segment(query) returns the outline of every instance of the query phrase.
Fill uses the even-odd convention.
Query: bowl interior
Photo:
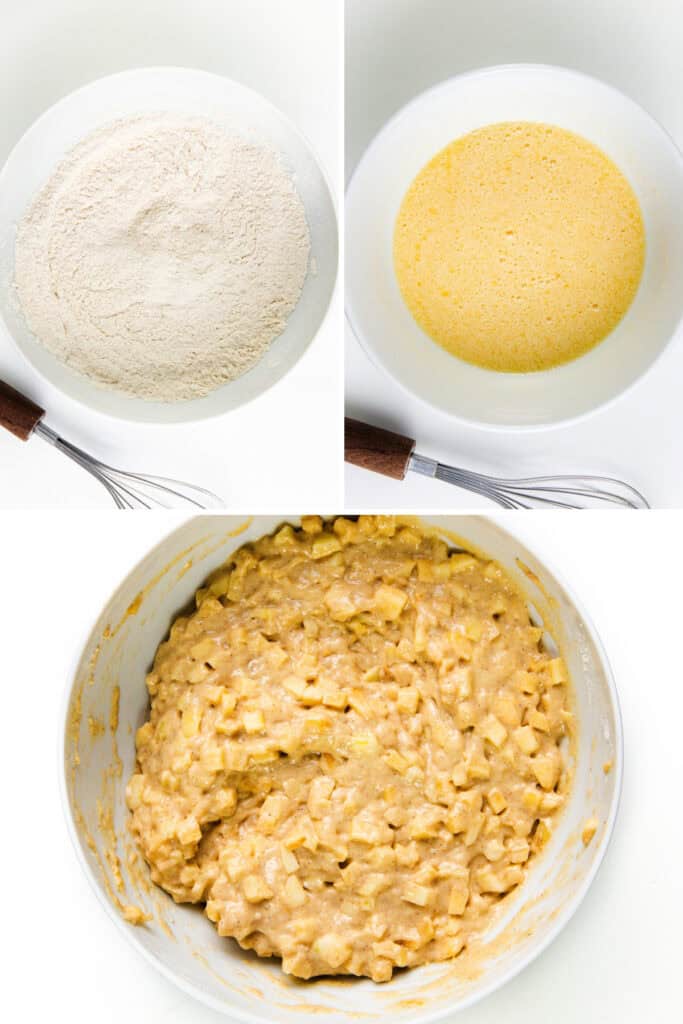
[[[572,71],[550,67],[521,65],[487,69],[457,77],[418,97],[385,126],[365,154],[349,186],[346,205],[347,309],[354,331],[373,358],[403,386],[442,411],[489,426],[527,427],[552,424],[580,416],[613,399],[637,380],[654,362],[676,331],[683,309],[679,283],[683,274],[683,161],[671,140],[657,123],[631,100],[606,84]],[[393,271],[392,247],[395,219],[407,188],[423,165],[450,141],[484,125],[507,120],[523,120],[550,123],[574,131],[600,147],[624,173],[638,197],[644,217],[647,242],[646,263],[640,288],[627,314],[608,338],[586,355],[564,366],[532,374],[504,374],[477,368],[447,354],[418,327],[403,301]]]
[[[336,215],[326,179],[303,137],[277,109],[249,88],[219,76],[186,68],[135,69],[98,80],[63,98],[38,119],[16,145],[0,176],[0,321],[25,357],[52,385],[88,407],[123,419],[152,422],[185,422],[212,417],[242,405],[274,385],[295,364],[318,332],[330,302],[337,273],[338,248]],[[292,175],[305,208],[311,236],[311,264],[300,301],[290,317],[285,331],[275,340],[262,360],[249,372],[200,399],[175,403],[150,402],[103,389],[69,369],[44,348],[27,328],[13,291],[15,228],[36,193],[43,186],[62,157],[88,133],[117,118],[161,110],[204,116],[224,125],[229,130],[275,148]]]
[[[522,545],[492,522],[478,517],[426,517],[426,521],[442,530],[454,530],[462,542],[499,560],[526,590],[534,612],[554,633],[567,660],[574,683],[580,727],[573,793],[552,840],[484,942],[453,962],[399,973],[387,987],[365,980],[298,982],[283,975],[277,962],[257,959],[219,936],[199,909],[178,905],[150,883],[145,864],[130,862],[133,844],[126,828],[125,785],[134,767],[134,733],[147,717],[147,695],[144,679],[158,645],[176,614],[186,605],[206,576],[243,542],[275,529],[278,520],[261,516],[245,523],[236,517],[218,516],[191,519],[160,543],[128,576],[104,609],[87,639],[69,689],[65,718],[64,770],[65,798],[73,838],[83,867],[108,911],[138,949],[171,979],[201,1000],[238,1019],[271,1022],[274,1016],[285,1024],[324,1017],[333,1024],[361,1017],[371,1020],[419,1021],[445,1016],[496,988],[531,960],[567,921],[590,883],[604,853],[616,812],[621,776],[621,738],[616,699],[608,667],[589,624],[557,580]],[[122,920],[119,903],[142,906],[152,917],[146,925],[135,928]],[[585,849],[580,838],[583,822],[593,814],[601,823],[593,842]],[[113,731],[109,719],[114,688],[120,687],[120,710]],[[90,728],[90,720],[108,724],[104,732]],[[602,765],[612,760],[615,769],[605,775]]]

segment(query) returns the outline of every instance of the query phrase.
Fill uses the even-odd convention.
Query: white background
[[[394,112],[427,88],[462,71],[507,62],[542,62],[576,68],[613,84],[650,111],[683,147],[683,7],[679,0],[346,0],[347,24],[346,105],[347,175],[351,173],[368,144]],[[681,381],[683,377],[683,345],[680,333],[651,373],[612,407],[573,426],[524,435],[485,431],[462,425],[407,395],[368,359],[347,326],[346,333],[346,389],[348,413],[417,438],[419,453],[448,462],[506,476],[524,476],[539,472],[593,472],[621,476],[639,487],[655,507],[681,507],[683,502]],[[349,508],[387,507],[435,508],[471,507],[483,501],[438,482],[411,475],[401,484],[349,466],[346,471],[346,501]]]
[[[457,1017],[458,1024],[643,1024],[666,1024],[680,1017],[683,815],[681,806],[683,693],[680,650],[683,512],[509,514],[496,518],[565,578],[592,616],[611,661],[621,699],[626,745],[624,791],[614,837],[597,879],[567,929],[533,965],[493,996]],[[3,646],[2,739],[0,757],[3,796],[0,876],[3,881],[3,924],[6,944],[1,1002],[3,1019],[113,1024],[216,1024],[225,1019],[193,1002],[153,970],[125,940],[91,891],[67,837],[57,786],[59,711],[68,674],[87,631],[114,587],[138,559],[178,521],[167,515],[5,513],[2,518],[0,618]]]
[[[171,0],[0,0],[0,165],[33,120],[59,98],[91,80],[128,68],[163,64],[198,68],[222,74],[257,90],[285,113],[310,141],[339,196],[341,178],[341,5],[334,0]],[[126,425],[83,409],[38,379],[0,330],[0,377],[23,389],[48,410],[46,422],[68,439],[121,468],[178,477],[214,490],[232,508],[264,509],[339,499],[341,488],[341,448],[342,305],[340,288],[319,336],[293,371],[270,391],[243,408],[214,421],[187,426]],[[6,433],[0,434],[0,507],[53,506],[109,506],[110,499],[97,483],[38,438],[25,446]]]

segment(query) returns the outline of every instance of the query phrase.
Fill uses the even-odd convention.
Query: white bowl
[[[351,326],[370,357],[404,388],[439,410],[485,427],[528,428],[553,425],[585,415],[612,400],[634,384],[652,366],[675,333],[683,311],[683,159],[664,130],[634,102],[607,84],[571,70],[539,65],[510,65],[479,70],[458,76],[422,94],[394,116],[373,141],[355,171],[346,197],[346,306]],[[644,218],[647,242],[646,261],[640,288],[626,316],[606,340],[581,358],[546,372],[507,374],[478,368],[450,355],[430,339],[415,322],[401,296],[393,269],[392,246],[395,220],[405,192],[420,169],[450,141],[487,124],[511,120],[552,123],[582,135],[602,149],[627,176],[639,200]]]
[[[258,517],[245,523],[233,515],[194,518],[165,538],[127,577],[100,614],[88,636],[69,684],[64,707],[63,794],[70,832],[81,864],[108,913],[137,949],[167,977],[205,1003],[240,1021],[286,1024],[314,1024],[323,1015],[330,1024],[350,1024],[358,1019],[416,1024],[439,1020],[494,990],[532,961],[566,924],[584,896],[605,853],[617,811],[622,775],[622,738],[616,691],[605,655],[589,619],[561,582],[512,536],[486,518],[463,516],[425,517],[429,523],[454,531],[463,542],[496,558],[527,591],[533,616],[540,616],[558,640],[574,681],[580,729],[573,791],[553,837],[488,937],[495,943],[471,954],[483,971],[467,970],[468,953],[450,963],[426,966],[397,974],[386,986],[362,980],[299,982],[282,974],[278,961],[259,960],[221,937],[199,909],[178,905],[149,883],[147,868],[130,869],[127,857],[133,845],[126,829],[125,784],[135,766],[134,734],[148,714],[145,675],[170,624],[204,580],[241,543],[275,529],[276,517]],[[115,888],[109,864],[114,853],[119,859],[127,893],[122,901],[138,904],[154,916],[143,928],[126,924],[111,899]],[[120,686],[120,713],[115,735],[90,736],[88,715],[109,723],[112,689]],[[582,824],[594,814],[601,823],[588,848],[580,840]],[[98,801],[105,814],[105,827],[101,829]],[[615,765],[608,775],[602,769],[606,760]],[[112,813],[113,829],[106,827],[106,812]],[[80,763],[73,764],[76,744]]]
[[[178,68],[147,68],[126,71],[94,81],[58,101],[33,124],[16,145],[0,174],[0,322],[33,368],[59,390],[92,409],[128,421],[170,423],[195,421],[216,416],[245,404],[271,387],[296,364],[316,335],[324,319],[333,294],[338,264],[338,234],[334,205],[326,178],[307,142],[286,117],[256,92],[228,79],[203,71]],[[289,318],[285,331],[276,339],[259,363],[246,374],[199,399],[173,403],[147,401],[98,387],[86,377],[75,373],[44,348],[28,329],[13,292],[15,228],[29,204],[66,153],[87,134],[116,118],[162,111],[204,116],[224,125],[229,130],[277,149],[293,177],[305,209],[310,231],[312,264],[299,302]]]

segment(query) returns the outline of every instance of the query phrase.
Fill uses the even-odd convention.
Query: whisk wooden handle
[[[23,441],[28,441],[35,427],[45,415],[45,411],[25,396],[4,382],[0,380],[0,426],[7,430]]]
[[[405,436],[346,417],[345,422],[345,461],[398,480],[404,480],[408,468],[408,464],[415,447],[415,441]]]

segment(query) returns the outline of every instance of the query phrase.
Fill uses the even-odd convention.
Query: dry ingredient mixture
[[[179,902],[202,903],[220,933],[263,956],[281,956],[283,971],[302,978],[328,974],[366,975],[379,982],[390,979],[394,968],[454,958],[489,921],[493,908],[526,877],[527,866],[547,841],[571,783],[567,745],[574,724],[564,661],[543,650],[541,630],[531,623],[524,598],[497,564],[449,549],[443,540],[386,516],[328,522],[309,515],[297,531],[290,526],[243,548],[196,593],[197,610],[176,620],[147,680],[152,711],[136,735],[138,766],[127,787],[130,826],[157,883]]]
[[[142,398],[168,402],[200,397],[254,367],[283,329],[301,294],[308,268],[310,240],[304,208],[291,178],[275,151],[227,132],[221,125],[200,117],[163,113],[116,121],[85,137],[57,168],[18,226],[15,254],[15,284],[19,303],[31,332],[60,360],[100,385]]]
[[[605,154],[586,139],[553,125],[504,121],[475,131],[449,144],[421,170],[406,193],[397,219],[394,241],[395,268],[402,295],[415,320],[430,337],[450,353],[476,365],[503,372],[528,372],[548,369],[579,357],[603,340],[623,318],[636,293],[644,267],[645,235],[639,202],[626,178]]]

